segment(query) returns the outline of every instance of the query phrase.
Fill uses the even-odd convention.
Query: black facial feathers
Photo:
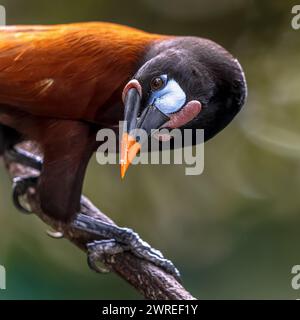
[[[175,37],[170,39],[156,42],[148,48],[137,72],[134,77],[138,79],[143,89],[143,98],[145,102],[150,91],[150,83],[152,78],[163,74],[167,74],[169,78],[175,79],[180,85],[186,94],[187,101],[194,100],[199,100],[203,108],[199,115],[193,120],[183,127],[205,129],[205,140],[209,139],[215,135],[229,124],[242,107],[245,101],[247,93],[247,88],[244,73],[240,65],[236,59],[222,47],[215,43],[206,39],[194,37]]]

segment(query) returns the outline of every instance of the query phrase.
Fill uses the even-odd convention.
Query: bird
[[[16,182],[16,190],[22,190],[32,183],[36,184],[42,210],[53,219],[64,222],[70,222],[79,211],[83,182],[88,162],[100,143],[95,140],[98,130],[106,128],[118,131],[120,121],[126,121],[127,125],[122,135],[120,151],[121,155],[121,175],[123,179],[130,164],[140,149],[142,144],[130,131],[137,129],[144,129],[150,137],[153,130],[165,129],[203,129],[205,142],[213,137],[231,122],[245,103],[247,92],[247,86],[244,71],[236,58],[220,45],[211,40],[194,36],[180,36],[151,33],[130,27],[106,22],[86,22],[55,25],[31,25],[5,26],[0,28],[0,155],[10,151],[15,158],[31,161],[41,170],[40,176],[26,180],[21,178]],[[16,144],[26,139],[35,141],[40,146],[43,156],[42,162],[23,154],[15,148]]]

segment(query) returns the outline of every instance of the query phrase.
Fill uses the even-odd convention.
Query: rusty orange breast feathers
[[[109,101],[121,100],[121,90],[125,83],[133,74],[139,60],[149,44],[165,36],[150,34],[133,28],[107,23],[79,23],[74,24],[47,26],[12,26],[0,28],[0,104],[4,104],[35,115],[57,118],[78,119],[93,121],[100,108]]]

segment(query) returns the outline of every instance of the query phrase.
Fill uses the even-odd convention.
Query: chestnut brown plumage
[[[122,90],[132,78],[138,79],[137,84],[128,90],[137,95],[142,95],[139,102],[146,104],[150,94],[149,79],[169,71],[171,76],[181,82],[186,81],[184,72],[189,79],[186,88],[186,99],[195,101],[193,110],[198,110],[189,123],[182,123],[180,116],[176,121],[184,125],[208,129],[208,139],[226,126],[240,109],[244,102],[246,91],[245,80],[240,66],[234,58],[221,47],[210,41],[198,38],[186,37],[174,37],[147,33],[133,28],[107,23],[80,23],[76,24],[49,26],[13,26],[0,28],[0,93],[1,153],[21,140],[30,139],[38,142],[44,155],[43,165],[38,187],[42,208],[46,213],[60,220],[68,221],[79,209],[82,186],[86,167],[91,156],[97,147],[95,136],[98,128],[117,128],[118,122],[123,119],[124,109],[122,99]],[[158,112],[155,114],[161,116],[160,123],[175,118]],[[146,109],[142,107],[137,111],[140,114]],[[201,117],[202,113],[208,116]],[[220,107],[222,101],[224,108]],[[160,85],[160,80],[155,81]]]

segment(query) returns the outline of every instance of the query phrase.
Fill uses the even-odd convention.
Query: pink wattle
[[[191,100],[193,101],[188,102],[180,111],[170,115],[170,120],[161,127],[164,128],[172,128],[170,129],[178,128],[184,125],[194,119],[200,112],[202,108],[202,106],[200,102],[196,100]]]

